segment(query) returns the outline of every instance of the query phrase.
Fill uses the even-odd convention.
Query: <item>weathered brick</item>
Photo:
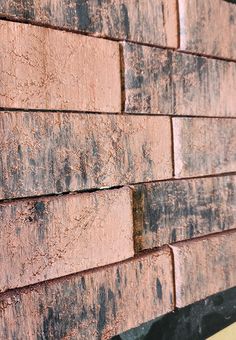
[[[203,54],[225,58],[236,59],[236,6],[229,1],[215,0],[179,0],[180,28],[180,49]]]
[[[164,249],[155,253],[94,271],[44,283],[30,288],[21,289],[0,295],[0,333],[4,336],[4,340],[11,339],[17,334],[17,339],[76,339],[80,340],[107,339],[116,334],[136,326],[144,322],[152,319],[173,309],[173,288],[172,263],[169,249]]]
[[[0,265],[2,273],[0,279],[0,291],[23,286],[104,265],[120,261],[133,256],[133,229],[131,189],[125,188],[116,190],[36,199],[0,204],[0,218],[1,222],[0,239]]]
[[[174,254],[175,279],[176,293],[176,307],[182,307],[221,291],[228,289],[236,285],[236,254],[235,250],[236,236],[236,231],[229,231],[229,232],[210,236],[206,238],[197,239],[186,242],[181,242],[171,246]]]
[[[124,108],[126,113],[140,113],[163,114],[173,115],[236,117],[235,99],[236,73],[236,63],[211,59],[203,57],[147,46],[138,45],[130,43],[124,43],[123,47],[124,55],[124,83],[125,90],[124,95],[125,99]]]
[[[236,168],[236,119],[218,119],[190,118],[173,118],[174,150],[175,177],[182,177],[218,174],[220,173],[235,172]]]
[[[177,340],[188,339],[201,340],[205,339],[235,322],[236,322],[236,287],[212,295],[205,299],[174,311],[142,325],[137,328],[132,329],[113,338],[111,340],[157,340]],[[225,339],[230,340],[231,339],[226,337]]]
[[[224,176],[220,177],[214,177],[183,180],[167,181],[137,185],[133,187],[134,211],[134,230],[135,250],[139,251],[161,246],[165,244],[192,238],[225,230],[236,228],[236,176]]]
[[[32,22],[49,25],[56,27],[70,29],[78,31],[116,39],[127,39],[139,42],[156,44],[162,46],[177,47],[177,7],[176,0],[153,0],[143,1],[138,0],[134,1],[126,0],[62,0],[58,1],[50,0],[29,0],[25,1],[13,0],[1,0],[0,7],[0,16],[26,20]]]
[[[65,192],[119,185],[168,178],[172,177],[171,140],[170,120],[166,117],[153,117],[91,114],[38,112],[0,112],[0,198],[22,197]]]
[[[170,51],[154,47],[145,46],[129,43],[123,43],[124,89],[124,100],[125,98],[124,109],[126,113],[154,113],[169,114],[174,113],[172,76],[172,62],[171,62],[173,53]]]
[[[106,40],[102,40],[73,33],[54,30],[25,24],[6,21],[0,21],[0,54],[3,61],[0,65],[0,107],[11,108],[36,109],[69,110],[113,112],[120,112],[121,101],[120,78],[120,60],[118,43]]]

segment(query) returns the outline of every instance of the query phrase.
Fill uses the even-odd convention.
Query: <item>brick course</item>
[[[166,117],[128,117],[116,115],[101,115],[66,113],[36,112],[0,112],[0,162],[2,171],[0,173],[0,199],[41,195],[121,185],[132,183],[168,178],[172,177],[171,142],[170,120]]]
[[[29,21],[61,28],[71,29],[76,31],[85,32],[93,35],[112,38],[121,40],[126,39],[144,43],[150,43],[162,46],[177,47],[178,40],[177,31],[177,7],[176,0],[155,0],[141,1],[119,0],[62,0],[58,1],[48,0],[29,0],[22,2],[15,0],[1,0],[0,7],[0,16]]]
[[[17,334],[18,339],[41,339],[45,338],[54,339],[81,339],[85,340],[102,339],[107,340],[112,336],[172,310],[173,306],[173,282],[171,257],[169,249],[166,248],[158,252],[119,264],[91,272],[76,275],[40,285],[31,288],[8,293],[0,298],[0,333],[4,335],[4,340],[12,339]]]

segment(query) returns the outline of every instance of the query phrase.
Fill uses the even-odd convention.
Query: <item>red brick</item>
[[[63,196],[20,201],[0,204],[0,218],[1,222],[0,239],[0,265],[2,272],[0,280],[0,291],[32,284],[37,282],[55,278],[88,269],[120,261],[133,256],[133,228],[131,194],[131,189],[125,188],[116,190]]]
[[[120,112],[120,60],[118,43],[106,40],[101,40],[72,33],[7,21],[0,21],[0,37],[1,41],[0,52],[3,62],[0,66],[1,79],[0,84],[0,107],[11,108],[36,109],[67,110],[114,112]]]
[[[234,172],[236,168],[236,159],[235,155],[236,145],[236,119],[221,119],[187,118],[173,118],[174,148],[175,177],[186,177]]]
[[[147,46],[125,43],[123,47],[124,55],[124,77],[125,85],[124,100],[125,112],[130,113],[140,113],[174,115],[199,116],[236,117],[235,99],[236,77],[236,63],[211,59],[203,57]]]
[[[4,16],[12,19],[25,20],[42,24],[84,32],[98,36],[107,37],[115,39],[126,39],[146,43],[150,43],[162,46],[177,47],[177,7],[176,0],[155,0],[141,1],[119,0],[63,0],[57,1],[39,0],[29,0],[24,2],[17,0],[1,0],[0,7],[0,16]]]
[[[0,198],[22,197],[81,190],[139,182],[168,178],[172,177],[171,140],[170,120],[166,117],[154,117],[89,114],[38,112],[1,112],[0,119]]]
[[[170,311],[174,308],[173,303],[173,287],[172,264],[170,250],[166,248],[155,253],[97,270],[41,284],[34,287],[12,291],[6,294],[2,294],[0,298],[0,333],[4,335],[5,340],[13,338],[15,333],[19,339],[34,339],[38,338],[91,340],[96,339],[109,339],[114,335],[122,332]]]
[[[222,176],[203,178],[182,180],[166,181],[142,184],[133,186],[134,214],[134,233],[135,247],[136,251],[163,246],[162,245],[222,231],[225,230],[236,228],[236,176]]]
[[[235,4],[220,0],[179,0],[180,28],[180,49],[202,54],[210,55],[225,58],[236,59],[236,8]]]
[[[232,287],[236,285],[236,254],[235,250],[236,236],[236,231],[230,231],[223,234],[219,234],[202,239],[198,239],[186,242],[178,243],[171,246],[174,254],[175,277],[176,293],[176,307],[182,307],[194,302],[205,298],[216,293]]]

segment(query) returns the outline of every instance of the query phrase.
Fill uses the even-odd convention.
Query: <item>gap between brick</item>
[[[179,0],[176,0],[176,11],[177,15],[176,13],[177,17],[177,50],[179,50],[180,46],[181,39],[180,32],[180,13]]]
[[[0,112],[23,112],[27,113],[27,112],[31,113],[35,112],[50,113],[61,113],[76,114],[103,115],[115,115],[120,116],[122,115],[134,117],[144,116],[155,117],[164,117],[184,119],[184,118],[199,119],[222,119],[229,120],[236,119],[236,116],[231,117],[229,116],[205,116],[197,115],[199,116],[187,115],[170,114],[140,113],[127,113],[122,110],[121,112],[101,112],[97,111],[91,112],[93,111],[79,110],[73,110],[41,109],[36,109],[28,108],[30,109],[20,108],[16,108],[0,107]],[[123,101],[123,105],[124,107],[124,103]]]
[[[52,197],[56,197],[73,195],[87,193],[91,193],[106,190],[111,190],[120,189],[124,187],[129,187],[131,188],[139,185],[152,184],[158,183],[161,182],[180,181],[189,180],[209,178],[215,177],[214,178],[218,177],[235,176],[236,172],[224,172],[226,173],[222,173],[205,175],[190,177],[185,177],[179,178],[173,177],[165,179],[156,180],[143,182],[137,182],[111,186],[107,187],[100,187],[77,190],[65,192],[57,193],[41,194],[37,195],[17,197],[0,199],[0,204],[7,204],[16,201],[25,201],[34,200]]]

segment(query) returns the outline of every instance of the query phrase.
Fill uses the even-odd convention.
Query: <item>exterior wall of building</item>
[[[0,5],[0,266],[0,340],[56,339],[73,340],[105,340],[171,312],[191,305],[236,286],[236,4],[222,0],[22,0],[1,0]]]

